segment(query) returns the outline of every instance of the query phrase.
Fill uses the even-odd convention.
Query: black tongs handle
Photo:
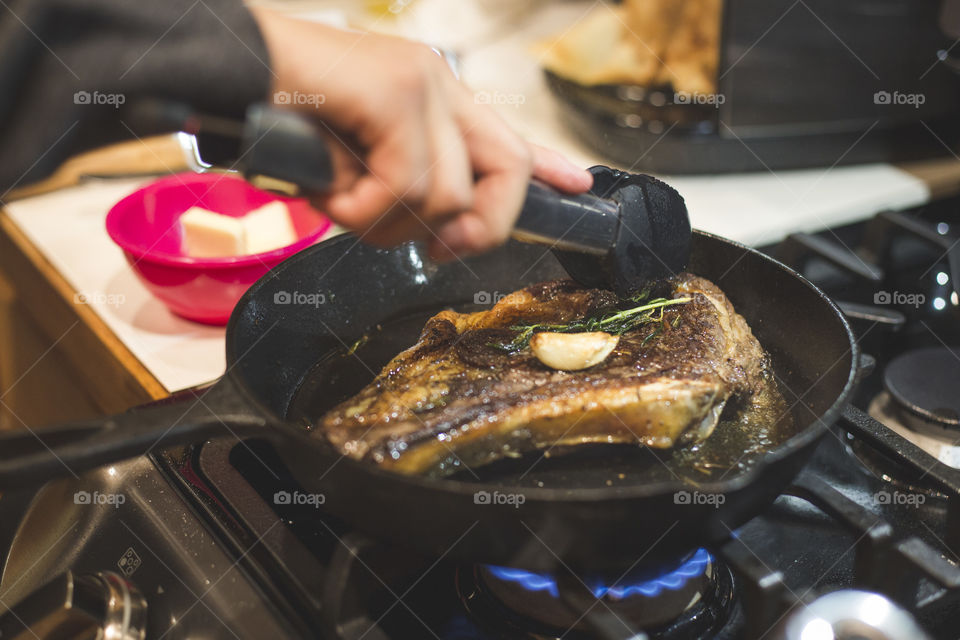
[[[608,253],[614,241],[619,223],[620,208],[616,202],[587,193],[575,195],[563,194],[552,188],[537,181],[532,181],[529,185],[526,198],[512,234],[516,240],[547,245],[557,249],[602,256]]]
[[[295,184],[307,191],[321,193],[328,189],[333,179],[333,165],[322,127],[313,121],[293,111],[272,108],[262,104],[250,106],[243,132],[240,163],[246,175],[264,175]],[[619,222],[619,207],[616,202],[589,194],[567,195],[534,180],[529,186],[526,198],[512,235],[518,240],[546,245],[563,250],[605,256],[614,241]]]

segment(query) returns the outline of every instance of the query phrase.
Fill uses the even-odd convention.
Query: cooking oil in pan
[[[342,349],[324,354],[303,380],[293,397],[287,411],[287,419],[308,425],[341,402],[353,396],[369,383],[393,357],[416,342],[426,321],[437,313],[436,309],[407,315],[386,321],[370,330],[351,344]]]

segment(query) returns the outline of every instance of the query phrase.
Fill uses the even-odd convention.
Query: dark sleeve
[[[0,9],[0,194],[49,174],[68,156],[91,147],[133,137],[123,116],[135,105],[156,100],[183,103],[203,113],[240,118],[249,104],[267,97],[271,75],[266,47],[251,13],[237,0],[7,0]],[[137,136],[161,132],[138,128]]]

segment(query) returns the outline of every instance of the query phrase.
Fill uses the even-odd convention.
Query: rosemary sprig
[[[677,299],[657,298],[635,307],[623,310],[609,311],[596,316],[574,321],[567,324],[542,324],[514,325],[509,328],[519,333],[509,342],[488,345],[510,353],[514,353],[527,348],[534,333],[545,331],[563,333],[596,332],[601,331],[617,335],[621,335],[646,323],[662,321],[665,308],[670,306],[689,302],[693,298],[686,297]],[[636,302],[645,293],[630,299]]]

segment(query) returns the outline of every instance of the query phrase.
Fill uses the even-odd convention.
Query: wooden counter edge
[[[77,371],[83,374],[96,365],[96,379],[86,381],[95,403],[108,414],[142,403],[167,397],[170,393],[145,367],[90,307],[75,302],[75,290],[4,211],[0,210],[0,254],[3,266],[16,292],[18,298],[43,331],[54,341]]]

